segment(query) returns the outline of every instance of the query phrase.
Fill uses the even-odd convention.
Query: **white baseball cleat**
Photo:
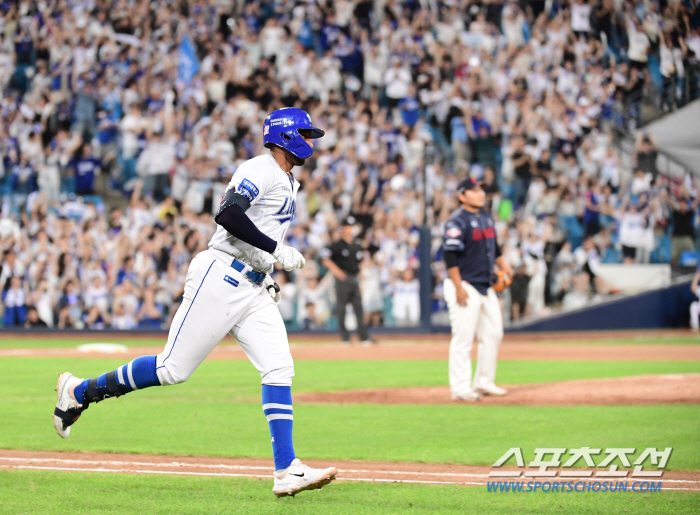
[[[487,387],[478,388],[475,390],[479,393],[483,395],[502,396],[506,395],[508,393],[506,389],[495,385],[491,385]]]
[[[466,393],[457,395],[453,394],[451,399],[455,401],[460,401],[475,402],[481,400],[481,395],[475,391],[471,391]]]
[[[57,396],[58,400],[53,414],[54,424],[57,433],[63,438],[69,437],[71,425],[78,419],[84,410],[74,397],[74,391],[76,386],[82,383],[85,380],[74,376],[68,372],[60,374],[56,388]]]
[[[319,489],[328,484],[335,478],[338,472],[336,468],[332,467],[324,469],[314,469],[305,465],[297,458],[290,465],[287,469],[274,472],[274,485],[272,491],[277,497],[292,496],[301,491]]]

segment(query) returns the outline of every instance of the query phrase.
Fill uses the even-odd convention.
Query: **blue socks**
[[[85,407],[92,402],[98,402],[107,398],[123,395],[134,390],[160,385],[156,370],[156,356],[142,356],[110,372],[93,379],[87,379],[75,388],[75,399]],[[287,468],[295,458],[292,436],[293,426],[293,416],[291,390],[291,386],[284,386],[262,385],[262,397],[263,411],[268,421],[271,435],[275,466],[275,470],[282,470]]]
[[[293,418],[291,390],[291,386],[282,386],[262,385],[262,407],[268,421],[271,435],[275,466],[275,470],[287,469],[295,457],[292,438]]]
[[[75,397],[78,403],[85,405],[91,402],[98,402],[107,398],[123,395],[137,389],[141,389],[153,386],[161,386],[156,373],[156,356],[144,356],[135,359],[131,362],[118,368],[111,372],[101,375],[95,379],[87,379],[75,388]]]

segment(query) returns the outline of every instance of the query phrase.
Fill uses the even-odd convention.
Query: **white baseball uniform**
[[[261,375],[262,384],[285,386],[291,385],[294,370],[285,327],[277,306],[262,284],[256,284],[245,275],[250,270],[266,273],[272,272],[275,258],[270,254],[232,236],[222,226],[218,226],[207,250],[197,255],[190,264],[186,278],[184,298],[173,320],[165,349],[157,357],[157,375],[163,385],[184,382],[228,332],[234,337]],[[297,192],[300,185],[292,175],[284,172],[270,154],[265,154],[246,161],[236,170],[226,191],[233,188],[251,203],[246,214],[261,232],[277,242],[282,241],[295,214]],[[239,272],[231,266],[234,258],[246,264],[246,268]]]

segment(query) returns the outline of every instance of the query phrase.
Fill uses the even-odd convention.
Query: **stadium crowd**
[[[501,0],[257,2],[226,0],[127,2],[43,0],[0,3],[0,126],[2,217],[0,229],[2,307],[5,325],[105,328],[166,327],[180,300],[189,260],[206,246],[215,226],[212,215],[237,165],[261,152],[263,117],[276,108],[295,105],[310,111],[314,123],[327,131],[305,166],[294,172],[302,186],[288,240],[306,254],[307,266],[297,274],[276,273],[283,292],[282,315],[293,326],[315,328],[332,325],[332,281],[318,254],[339,234],[339,222],[351,213],[357,220],[356,232],[366,250],[360,273],[366,317],[372,324],[414,324],[418,322],[417,229],[425,221],[433,230],[434,311],[444,310],[440,285],[445,273],[441,257],[442,225],[456,206],[453,192],[457,180],[469,174],[484,182],[490,208],[498,216],[498,239],[517,272],[505,303],[512,318],[545,312],[552,305],[576,307],[610,291],[595,271],[600,262],[679,262],[697,255],[698,179],[669,180],[657,171],[654,135],[638,130],[634,157],[627,159],[616,151],[611,126],[635,132],[650,101],[667,111],[698,97],[698,57],[700,53],[700,11],[692,1],[544,0],[514,2]]]

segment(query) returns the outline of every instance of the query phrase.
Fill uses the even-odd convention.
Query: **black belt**
[[[244,273],[244,275],[254,283],[260,285],[264,281],[266,274],[261,272],[251,270]],[[238,259],[234,259],[231,265],[231,267],[241,273],[242,273],[248,265]]]

